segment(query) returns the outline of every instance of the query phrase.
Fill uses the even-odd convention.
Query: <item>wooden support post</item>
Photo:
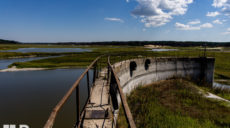
[[[89,78],[89,72],[87,72],[87,80],[88,92],[88,96],[90,99],[90,91]],[[89,102],[90,104],[90,100],[89,98]]]
[[[77,108],[76,106],[77,110],[76,108],[76,113],[77,115],[76,114],[77,118],[77,126],[78,126],[80,122],[79,123],[80,117],[80,99],[79,95],[80,97],[79,92],[79,85],[77,85],[76,90],[76,101],[77,99],[76,104]]]
[[[126,51],[125,53],[125,64],[126,62]]]
[[[95,79],[96,75],[96,63],[94,63],[94,70],[93,81],[93,85],[95,85],[95,83],[96,77]]]
[[[100,62],[100,73],[101,71],[101,65],[102,61],[102,57],[101,55]]]
[[[107,74],[107,82],[109,82],[109,59],[107,63],[108,65],[107,71],[108,69]]]

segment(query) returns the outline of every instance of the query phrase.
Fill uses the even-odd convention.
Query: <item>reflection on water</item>
[[[9,59],[0,59],[0,70],[3,69],[9,68],[7,66],[15,62],[23,62],[35,60],[40,59],[42,59],[54,57],[59,57],[57,56],[52,56],[50,57],[42,57],[28,58],[23,58]]]
[[[76,48],[20,48],[16,50],[8,50],[0,51],[1,52],[20,52],[24,53],[31,52],[42,52],[55,53],[70,52],[87,52],[92,51],[88,49]]]
[[[228,85],[221,84],[219,83],[215,83],[214,81],[213,86],[214,87],[219,87],[226,88],[230,88],[230,86]]]
[[[150,51],[155,51],[159,52],[164,51],[175,51],[179,49],[153,49],[151,50],[147,50]]]
[[[17,72],[8,72],[0,73],[0,116],[0,126],[3,126],[3,124],[27,124],[31,128],[40,128],[44,126],[53,109],[73,84],[86,69],[58,69],[56,70],[33,71]],[[54,128],[63,128],[72,127],[76,121],[76,95],[75,91],[74,91],[58,115],[55,122]],[[87,92],[87,87],[86,76],[80,83],[80,97],[81,109],[85,102],[88,95]],[[92,81],[92,70],[89,71],[90,77],[90,84]]]

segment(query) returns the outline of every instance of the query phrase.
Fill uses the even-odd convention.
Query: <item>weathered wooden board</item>
[[[85,115],[85,117],[83,118],[88,119],[109,119],[111,116],[110,112],[106,112],[105,110],[86,110]]]

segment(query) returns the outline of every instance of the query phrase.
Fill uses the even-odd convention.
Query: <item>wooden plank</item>
[[[111,115],[110,112],[107,111],[107,112],[104,110],[86,110],[85,115],[85,117],[83,118],[88,119],[110,119]]]

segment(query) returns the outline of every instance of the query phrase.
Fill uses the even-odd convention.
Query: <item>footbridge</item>
[[[53,110],[44,128],[52,128],[55,122],[55,119],[58,113],[61,109],[72,93],[76,92],[76,121],[73,127],[76,128],[84,127],[85,128],[90,128],[94,127],[97,128],[106,127],[104,128],[116,127],[118,116],[119,108],[124,110],[125,115],[127,123],[131,128],[136,128],[135,122],[133,118],[128,104],[126,100],[126,95],[130,93],[134,89],[138,86],[147,84],[151,83],[155,81],[164,80],[171,77],[175,76],[179,76],[183,77],[188,76],[195,80],[205,78],[206,82],[212,85],[213,79],[215,59],[213,54],[208,57],[204,54],[199,51],[196,55],[190,51],[190,53],[186,51],[184,54],[173,51],[169,52],[149,52],[137,51],[135,52],[126,52],[109,54],[103,55],[95,59],[91,64],[73,85]],[[80,104],[79,84],[85,75],[87,76],[87,85],[80,85],[83,86],[88,86],[88,97],[85,104]],[[93,68],[93,82],[89,84],[89,70]],[[102,66],[103,62],[106,63],[106,66]],[[80,106],[83,106],[81,111]]]

